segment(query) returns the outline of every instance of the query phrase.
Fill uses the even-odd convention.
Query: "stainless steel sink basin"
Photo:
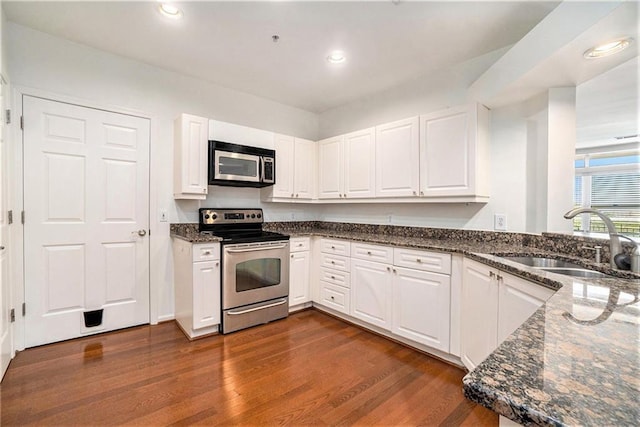
[[[588,269],[572,262],[566,261],[543,257],[529,256],[506,256],[502,258],[525,265],[548,272],[575,277],[586,278],[595,278],[612,277],[612,276],[596,271]]]
[[[588,278],[594,278],[613,277],[611,276],[597,271],[585,269],[584,268],[576,269],[550,268],[539,268],[542,270],[554,273],[559,274],[575,277]]]
[[[572,268],[584,269],[584,267],[574,263],[566,261],[542,257],[528,256],[506,256],[502,257],[508,260],[529,266],[539,268]]]

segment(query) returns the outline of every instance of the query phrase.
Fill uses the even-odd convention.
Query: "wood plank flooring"
[[[189,342],[173,322],[152,326],[146,326],[39,347],[20,352],[12,362],[0,387],[1,424],[5,426],[34,424],[43,425],[325,425],[498,425],[497,414],[464,399],[462,392],[462,370],[314,310],[293,314],[287,319],[224,336],[220,335]]]

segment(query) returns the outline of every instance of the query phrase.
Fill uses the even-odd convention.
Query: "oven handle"
[[[231,310],[227,311],[227,314],[232,315],[239,315],[248,313],[264,309],[269,308],[275,307],[283,304],[287,302],[286,298],[277,302],[262,306],[238,311],[233,311]]]
[[[248,252],[265,250],[280,249],[284,248],[288,245],[284,244],[282,245],[264,246],[254,247],[242,249],[233,249],[225,248],[225,252],[230,253],[237,253]]]

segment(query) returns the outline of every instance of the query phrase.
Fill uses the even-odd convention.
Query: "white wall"
[[[174,202],[172,194],[173,119],[182,112],[311,139],[317,138],[319,118],[315,114],[164,70],[58,38],[11,23],[4,23],[2,42],[7,47],[9,70],[13,85],[43,90],[52,93],[86,100],[89,105],[109,106],[142,112],[151,116],[151,283],[158,296],[158,315],[161,319],[174,314],[173,276],[168,222],[196,221],[197,205],[186,202]],[[214,190],[204,206],[234,205],[260,206],[259,191],[250,189],[227,190]],[[292,210],[285,206],[264,205],[267,220],[291,218],[290,210],[299,213],[300,219],[306,216],[298,209]],[[170,221],[163,224],[157,221],[159,208],[168,209]]]

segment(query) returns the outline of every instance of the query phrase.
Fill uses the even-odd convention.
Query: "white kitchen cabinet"
[[[461,303],[462,312],[461,327],[461,359],[467,368],[472,369],[484,360],[503,341],[523,323],[549,298],[553,295],[554,291],[472,260],[464,259],[463,276]]]
[[[294,200],[310,200],[314,197],[315,191],[316,161],[316,145],[314,141],[283,135],[275,134],[276,166],[276,182],[274,186],[267,187],[262,190],[263,200],[281,199]]]
[[[206,199],[208,187],[208,119],[187,114],[181,114],[174,122],[174,199],[197,199],[202,200]]]
[[[186,335],[191,339],[218,332],[221,314],[220,295],[220,252],[219,243],[205,243],[193,244],[174,237],[173,242],[175,297],[175,315],[177,323]]]
[[[320,253],[317,263],[319,274],[318,288],[319,304],[344,314],[350,314],[351,298],[351,287],[350,260],[349,256],[350,250],[350,242],[343,240],[322,238],[319,245]]]
[[[371,128],[327,139],[318,142],[318,199],[327,199],[370,198],[375,197],[375,128]]]
[[[344,184],[343,197],[348,199],[351,198],[371,198],[375,197],[375,181],[376,177],[375,166],[375,127],[351,133],[344,136],[343,142],[344,146]]]
[[[291,250],[290,259],[290,277],[289,300],[289,307],[300,306],[310,301],[310,246],[308,237],[290,238],[290,246]]]
[[[497,346],[498,314],[498,288],[495,278],[495,271],[483,264],[471,260],[465,259],[463,263],[463,275],[461,307],[461,358],[463,363],[468,369],[472,369],[484,360]]]
[[[337,199],[343,197],[344,181],[344,156],[343,135],[322,140],[318,142],[318,199]]]
[[[393,267],[392,296],[393,305],[392,326],[391,331],[398,335],[445,352],[449,352],[450,322],[450,276],[443,274],[405,268]]]
[[[350,314],[354,317],[387,330],[391,330],[392,279],[391,266],[388,264],[366,261],[358,259],[351,259],[351,310]]]
[[[462,197],[475,198],[479,201],[489,199],[489,179],[488,144],[489,114],[487,108],[479,104],[470,104],[420,116],[420,195],[426,197]]]
[[[553,290],[533,284],[525,280],[506,273],[500,272],[497,277],[499,287],[498,328],[498,335],[497,344],[499,345],[521,325],[541,306],[555,293]]]
[[[376,151],[375,155],[376,161],[376,184],[375,197],[413,197],[418,195],[420,162],[419,149],[419,117],[411,118],[377,126],[375,142]]]

